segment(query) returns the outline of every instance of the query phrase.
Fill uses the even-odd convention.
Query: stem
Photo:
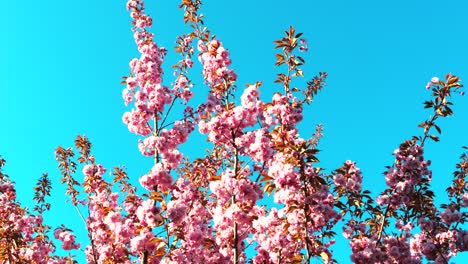
[[[157,118],[156,114],[158,113],[156,111],[155,114],[153,118],[154,128],[155,132],[154,130],[154,135],[159,135],[159,131]],[[155,153],[154,162],[155,164],[159,163],[159,154],[157,149],[156,148]],[[167,115],[166,116],[167,118]]]
[[[432,126],[433,125],[431,125],[424,134],[424,137],[421,142],[421,147],[423,147],[426,139],[428,138],[429,131]],[[433,116],[429,122],[429,124],[433,124],[435,120],[439,117],[438,113],[437,113],[441,106],[438,106],[436,112],[435,110],[435,115]]]
[[[234,250],[234,264],[237,264],[238,262],[238,250],[237,245],[238,241],[237,230],[237,222],[234,222],[234,245],[235,243]]]
[[[194,118],[194,114],[189,114],[191,115],[184,116],[184,119],[177,119],[177,120],[166,124],[162,126],[161,125],[159,129],[163,129],[169,126],[174,124],[177,121],[185,120],[185,119],[190,118]]]
[[[86,228],[88,232],[88,236],[90,240],[91,244],[91,246],[93,253],[93,259],[95,264],[97,264],[98,263],[97,258],[96,249],[92,235],[92,233],[88,227],[87,226]],[[76,205],[75,206],[75,207],[78,212],[78,213],[85,223],[86,227],[87,225],[85,220],[84,219],[84,218]],[[88,208],[88,214],[89,212],[89,206]]]
[[[381,225],[380,226],[378,234],[377,245],[380,244],[383,230],[387,216],[391,203],[391,202],[393,191],[392,192],[389,196],[389,201],[384,214]]]
[[[305,220],[304,226],[305,240],[307,253],[306,258],[307,256],[307,262],[310,263],[311,255],[311,250],[309,244],[310,238],[308,238],[308,224],[311,220],[308,213],[310,209],[308,203],[305,203],[304,212],[305,217],[306,221]],[[305,196],[306,198],[309,197],[309,190],[308,192],[305,176],[305,171],[304,164],[305,163],[301,162],[301,169],[300,167],[303,184],[302,188]]]
[[[234,259],[233,263],[236,264],[238,263],[238,258],[239,258],[238,254],[239,254],[237,245],[238,243],[237,223],[238,222],[234,221],[234,227],[233,225],[234,231],[234,240],[233,238],[234,246]],[[235,205],[235,195],[233,195],[231,199],[233,205],[234,203]]]
[[[292,78],[291,73],[294,68],[295,68],[294,65],[291,65],[290,62],[293,54],[286,51],[285,50],[284,54],[287,59],[288,63],[288,69],[287,78],[283,84],[284,84],[285,94],[290,94],[290,83]]]
[[[170,106],[166,113],[166,116],[165,114],[164,118],[161,123],[161,127],[165,125],[164,124],[171,110],[174,105],[176,100],[179,97],[175,97],[172,101]]]
[[[234,163],[234,173],[236,180],[238,177],[239,170],[238,167],[239,167],[238,164],[239,161],[238,152],[237,146],[234,146],[235,157],[233,158],[235,158]]]
[[[235,134],[232,130],[231,132],[233,143],[235,157],[234,155],[234,176],[237,180],[238,176],[238,170],[239,156],[237,147],[235,144]],[[234,221],[234,248],[234,264],[237,264],[239,256],[237,255],[239,254],[238,249],[238,225],[236,221]],[[233,206],[236,202],[235,194],[231,197],[232,204]]]
[[[179,238],[176,236],[173,240],[171,244],[170,249],[172,252],[172,249],[176,248]]]
[[[258,173],[258,175],[255,181],[257,183],[259,182],[261,175],[261,174],[265,169],[266,166],[265,161],[262,165],[262,171],[261,169]]]
[[[78,205],[74,205],[75,209],[76,209],[78,214],[82,220],[85,225],[86,227],[87,225],[86,221],[85,219],[77,206]]]

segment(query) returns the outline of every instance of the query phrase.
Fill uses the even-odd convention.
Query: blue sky
[[[282,88],[273,84],[275,59],[272,41],[280,37],[291,24],[308,39],[309,48],[304,69],[307,78],[311,78],[319,71],[329,72],[328,84],[307,111],[308,117],[300,126],[304,138],[310,135],[315,124],[323,123],[325,136],[319,144],[321,167],[331,170],[338,167],[347,159],[357,161],[364,174],[364,186],[377,193],[384,188],[383,168],[393,162],[392,152],[404,140],[422,132],[416,126],[430,114],[422,109],[422,102],[431,96],[424,88],[430,78],[452,72],[463,79],[468,78],[468,4],[464,1],[294,1],[294,6],[278,0],[236,1],[205,0],[203,9],[207,25],[230,51],[233,65],[239,76],[238,86],[263,80],[262,93],[267,94]],[[1,39],[0,44],[0,112],[3,118],[0,133],[0,153],[7,161],[6,172],[16,181],[20,200],[27,205],[33,196],[32,187],[42,172],[49,172],[53,182],[53,210],[47,217],[53,225],[66,224],[76,231],[84,228],[74,210],[66,200],[54,159],[54,147],[71,146],[76,134],[86,134],[94,144],[94,153],[98,161],[108,168],[124,164],[134,180],[151,167],[151,159],[144,158],[138,152],[136,136],[130,134],[120,119],[125,109],[121,96],[120,77],[129,73],[128,61],[137,55],[130,28],[130,20],[125,8],[125,1],[95,0],[67,1],[53,0],[43,1],[19,0],[6,2],[0,12]],[[467,96],[454,98],[454,116],[440,122],[442,130],[441,142],[427,144],[426,157],[432,160],[434,187],[439,203],[443,197],[463,145],[468,145],[468,100]],[[177,9],[177,1],[148,1],[146,5],[155,22],[153,29],[158,43],[171,51],[177,35],[184,31],[181,11]],[[166,84],[173,82],[170,67],[178,57],[168,56],[166,66]],[[343,264],[347,262],[348,249],[344,246],[336,249]],[[191,141],[183,148],[189,156],[197,142]],[[196,89],[207,90],[199,80]],[[464,262],[460,256],[456,263]]]

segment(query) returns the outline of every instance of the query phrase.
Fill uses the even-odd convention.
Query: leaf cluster
[[[440,80],[432,85],[432,93],[433,99],[424,102],[424,108],[427,109],[432,108],[433,114],[425,121],[417,126],[424,129],[424,137],[418,136],[412,137],[415,139],[421,141],[423,145],[427,137],[434,141],[439,141],[439,137],[433,134],[430,134],[431,129],[434,127],[438,134],[442,132],[439,126],[434,122],[440,117],[447,117],[453,115],[453,111],[450,107],[454,104],[450,100],[454,92],[463,87],[458,77],[449,73],[445,77],[445,81]]]
[[[45,201],[45,196],[50,196],[50,192],[52,188],[50,179],[49,178],[47,173],[43,173],[42,177],[39,179],[35,187],[34,188],[34,195],[33,200],[37,201],[36,202],[36,203],[33,210],[35,211],[39,214],[41,214],[45,211],[50,209],[51,205],[51,204]]]

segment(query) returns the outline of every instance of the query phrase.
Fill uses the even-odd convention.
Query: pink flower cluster
[[[163,158],[162,162],[169,168],[174,168],[178,166],[182,158],[182,155],[177,148],[180,144],[182,144],[186,142],[190,133],[194,130],[194,122],[187,120],[182,121],[176,121],[171,129],[167,130],[163,129],[160,131],[159,136],[150,136],[139,142],[139,148],[142,154],[146,156],[153,156],[157,153]]]
[[[396,229],[402,233],[397,236],[386,235],[379,239],[378,234],[372,234],[369,236],[362,236],[362,234],[366,234],[366,229],[367,225],[364,221],[353,225],[353,221],[350,221],[345,229],[345,237],[350,238],[352,233],[354,232],[358,234],[351,239],[350,244],[352,251],[351,260],[355,263],[417,263],[421,263],[421,259],[420,255],[414,253],[411,247],[409,240],[413,236],[412,234],[413,226],[411,222],[405,223],[399,219],[395,224]]]
[[[59,240],[62,241],[62,248],[66,250],[79,249],[80,247],[80,243],[76,244],[76,236],[69,231],[61,228],[57,228],[54,232],[54,237]]]
[[[228,68],[231,63],[228,50],[225,49],[220,41],[216,39],[214,39],[205,44],[203,41],[199,40],[198,45],[198,50],[200,51],[199,60],[203,66],[203,71],[202,73],[206,81],[212,85],[216,85],[225,82],[232,82],[237,80],[237,76],[234,70],[228,69]],[[218,95],[222,95],[223,94],[215,93]]]
[[[255,231],[253,235],[253,240],[257,242],[258,246],[256,247],[257,253],[253,260],[254,263],[281,263],[282,259],[292,259],[297,250],[292,235],[283,233],[287,224],[281,220],[285,217],[283,211],[279,212],[276,208],[271,208],[268,215],[262,217],[254,221],[252,225]]]
[[[416,144],[408,146],[408,142],[406,142],[401,145],[399,149],[395,150],[394,154],[396,158],[394,166],[389,168],[385,175],[386,182],[390,189],[394,190],[391,198],[387,195],[382,195],[377,197],[377,201],[380,205],[390,203],[392,208],[396,208],[401,205],[407,206],[410,202],[410,194],[414,192],[414,188],[422,183],[423,179],[427,182],[431,181],[432,173],[428,168],[430,161],[424,160],[423,153],[423,148],[419,145]]]
[[[54,255],[55,249],[54,245],[43,232],[44,228],[43,219],[41,215],[34,216],[28,213],[27,209],[23,209],[20,204],[16,200],[16,192],[13,183],[7,180],[2,179],[3,175],[0,170],[0,250],[1,248],[0,260],[6,260],[6,263],[32,263],[65,264],[70,261],[65,258]],[[69,232],[59,233],[58,239],[64,241],[62,248],[66,250],[78,249],[80,245],[75,243],[75,236]],[[5,259],[1,257],[8,257]]]
[[[232,145],[233,135],[240,147],[243,147],[249,142],[242,139],[244,128],[252,126],[257,122],[257,117],[262,108],[262,102],[258,100],[259,94],[255,86],[251,86],[245,90],[242,99],[242,106],[237,106],[230,110],[226,110],[220,113],[207,122],[202,120],[198,122],[199,130],[202,134],[208,134],[208,140],[213,143],[219,144]]]
[[[306,162],[301,169],[290,160],[302,160],[306,158],[304,153],[297,149],[288,149],[283,151],[278,151],[270,156],[266,162],[268,169],[268,176],[272,178],[275,185],[274,202],[285,206],[279,209],[272,208],[269,214],[259,215],[258,219],[254,221],[254,228],[253,241],[257,242],[257,255],[253,258],[254,263],[266,263],[290,262],[295,256],[300,255],[300,250],[307,247],[309,251],[308,254],[315,255],[325,254],[331,257],[331,253],[327,248],[334,243],[332,239],[321,246],[317,245],[312,248],[307,245],[307,240],[319,239],[321,230],[326,226],[334,226],[340,218],[339,214],[334,210],[334,198],[328,186],[324,185],[312,186],[305,183],[314,178],[320,178],[310,162]],[[268,107],[264,116],[272,118],[267,121],[267,125],[282,124],[276,128],[283,128],[270,138],[272,143],[298,145],[304,144],[305,140],[299,137],[294,125],[302,119],[302,107],[293,107],[288,99],[297,100],[290,96],[283,96],[276,94],[273,99],[273,105]],[[358,169],[354,168],[350,162],[350,172],[359,175]],[[310,177],[308,181],[304,179]]]
[[[172,193],[173,197],[167,206],[167,212],[166,216],[170,219],[168,226],[168,231],[176,236],[180,241],[176,249],[172,251],[170,256],[164,260],[163,263],[186,263],[190,262],[201,263],[223,263],[229,260],[219,252],[219,247],[214,243],[213,230],[210,224],[211,214],[207,208],[202,204],[207,202],[191,181],[187,179],[179,178],[176,182]],[[208,247],[204,245],[208,243],[212,245]]]
[[[135,255],[140,254],[142,253],[140,252],[148,252],[148,254],[152,254],[153,256],[153,252],[157,249],[158,244],[151,242],[155,239],[155,235],[151,230],[147,228],[143,228],[136,237],[132,238],[131,241],[131,250]],[[160,263],[161,259],[160,257],[155,257],[151,259],[153,260],[148,262],[149,263]]]
[[[352,250],[351,260],[355,263],[408,263],[413,264],[421,263],[421,259],[417,256],[413,256],[410,246],[406,241],[406,239],[409,235],[407,234],[400,237],[386,236],[383,240],[381,245],[378,244],[376,240],[366,237],[358,238],[354,238],[350,243]]]
[[[130,259],[136,256],[142,257],[141,253],[147,251],[149,256],[153,256],[163,241],[157,240],[152,229],[160,224],[163,220],[160,212],[160,208],[155,206],[155,201],[151,199],[144,200],[133,194],[128,195],[123,202],[124,208],[119,206],[119,193],[112,193],[109,185],[101,185],[98,189],[92,191],[92,193],[89,197],[89,208],[90,214],[87,220],[87,226],[92,244],[87,246],[86,251],[86,255],[88,262],[92,263],[96,261],[99,263],[105,263],[109,261],[116,263],[131,263]],[[148,263],[159,263],[162,258],[155,256],[148,258]]]
[[[94,262],[93,258],[96,257],[99,263],[104,263],[105,260],[126,258],[125,249],[125,245],[128,244],[128,239],[124,239],[121,237],[122,233],[122,220],[120,212],[113,210],[118,210],[117,202],[118,198],[118,193],[109,194],[106,189],[100,188],[95,194],[90,196],[88,205],[90,213],[87,220],[87,225],[89,233],[91,234],[90,239],[92,238],[93,246],[89,245],[86,248],[86,257],[90,263]],[[125,230],[126,233],[131,233],[132,229],[128,227]]]
[[[457,223],[461,221],[463,217],[463,214],[457,210],[453,208],[447,207],[440,215],[442,222],[449,226],[453,223]]]
[[[235,247],[242,253],[245,246],[242,241],[246,239],[253,220],[259,215],[263,214],[263,209],[256,205],[256,201],[261,198],[262,193],[257,183],[253,182],[248,178],[251,174],[250,167],[243,167],[235,176],[235,171],[228,169],[221,174],[221,180],[210,182],[210,189],[216,199],[214,203],[211,207],[211,212],[213,216],[214,227],[216,231],[216,242],[220,249],[220,253],[224,256],[232,259]],[[234,245],[234,227],[235,223],[237,228],[237,245]],[[243,263],[242,259],[245,259],[244,252],[239,263]]]
[[[272,99],[272,105],[267,108],[263,115],[263,120],[266,126],[271,126],[276,124],[280,124],[293,126],[298,123],[302,120],[302,107],[299,105],[293,108],[293,104],[296,100],[291,94],[286,95],[282,95],[278,93],[275,93]],[[289,102],[292,98],[294,102],[292,103]]]
[[[172,178],[167,169],[164,168],[162,163],[158,163],[153,166],[153,167],[151,171],[147,174],[140,177],[140,183],[145,189],[150,190],[155,190],[156,188],[162,191],[167,191],[170,187],[172,183]]]
[[[444,231],[439,224],[433,220],[420,219],[418,224],[421,226],[421,233],[414,235],[410,242],[411,248],[411,254],[418,260],[423,256],[428,260],[433,261],[436,263],[447,263],[449,259],[457,254],[458,252],[467,250],[466,245],[468,241],[467,237],[463,235],[466,231],[450,230],[446,229]]]
[[[124,100],[127,105],[135,99],[135,107],[132,111],[124,113],[123,120],[131,132],[145,136],[151,133],[152,129],[148,124],[151,119],[155,119],[159,120],[160,116],[156,113],[162,113],[166,104],[170,104],[173,100],[170,89],[162,84],[162,78],[163,70],[161,66],[167,51],[163,48],[159,48],[153,40],[153,34],[149,33],[146,28],[152,26],[152,20],[144,12],[144,6],[143,1],[137,0],[127,1],[127,7],[131,12],[134,26],[133,30],[134,34],[134,38],[141,56],[139,59],[133,59],[130,63],[130,68],[134,74],[126,79],[127,87],[123,91]]]
[[[149,199],[144,201],[143,201],[136,211],[136,215],[139,221],[142,226],[147,226],[151,228],[153,228],[163,221],[159,208],[155,206],[155,200]]]
[[[263,128],[252,131],[247,132],[243,135],[236,138],[235,142],[236,146],[240,149],[241,154],[249,155],[255,162],[263,163],[271,159],[274,153],[273,149],[273,145],[269,137],[269,133],[267,129]]]
[[[351,192],[357,192],[361,191],[362,178],[361,174],[360,169],[355,166],[356,165],[355,163],[348,160],[347,162],[346,160],[344,167],[346,171],[344,174],[335,174],[333,177],[334,184],[338,187],[344,188],[346,191]]]

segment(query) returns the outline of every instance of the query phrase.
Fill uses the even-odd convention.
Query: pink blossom
[[[78,243],[77,245],[75,242],[76,238],[75,235],[74,235],[67,230],[59,228],[57,228],[54,232],[54,237],[62,241],[62,248],[65,250],[69,250],[78,249],[80,248],[80,244]]]
[[[153,200],[145,200],[147,201],[143,201],[141,205],[137,208],[136,215],[140,222],[142,224],[146,226],[153,227],[157,226],[162,220],[162,216],[160,215],[159,210],[160,209],[155,206],[155,201]]]
[[[187,58],[187,59],[184,60],[184,61],[187,66],[187,67],[192,68],[193,66],[193,61],[192,60]]]

